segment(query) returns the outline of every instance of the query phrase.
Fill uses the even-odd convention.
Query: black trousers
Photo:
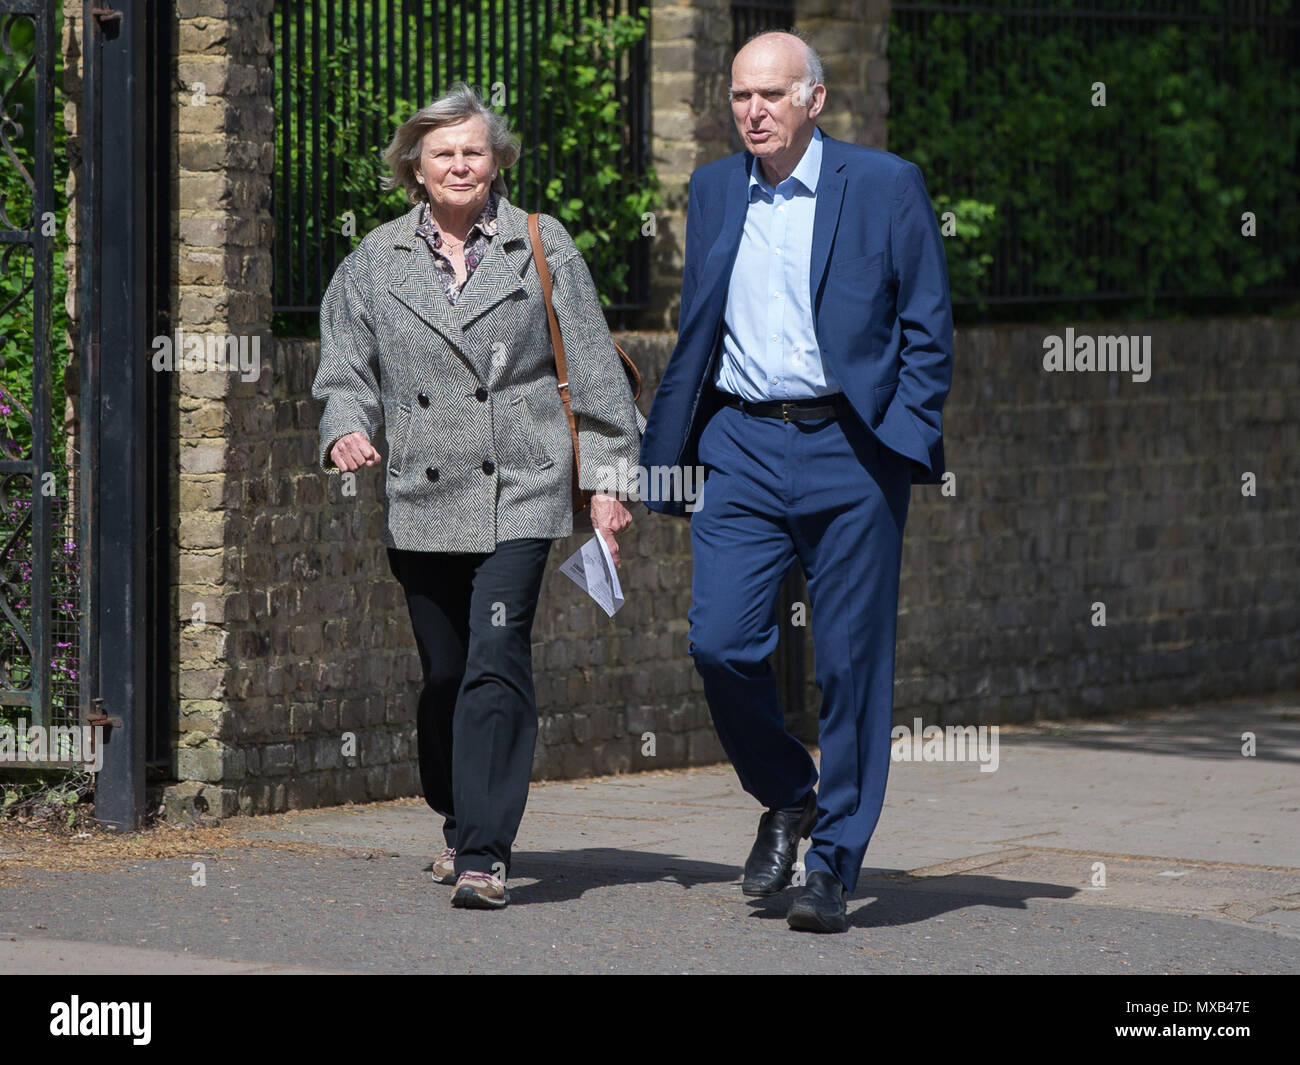
[[[425,679],[417,711],[418,753],[422,788],[429,807],[445,817],[444,834],[448,846],[456,849],[455,872],[482,871],[506,879],[512,847],[526,804],[538,726],[531,662],[531,631],[551,540],[521,539],[501,542],[491,554],[460,554],[388,550],[390,568],[404,590]]]

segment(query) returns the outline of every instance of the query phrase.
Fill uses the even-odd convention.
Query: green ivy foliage
[[[618,101],[614,63],[640,40],[646,31],[644,10],[640,17],[619,14],[606,23],[596,17],[583,17],[580,35],[555,33],[540,60],[542,79],[541,105],[562,117],[552,141],[536,145],[541,159],[552,158],[557,171],[572,169],[572,161],[580,155],[581,185],[566,192],[565,182],[556,177],[546,184],[544,195],[552,213],[568,227],[580,252],[599,261],[602,303],[611,303],[610,295],[626,292],[629,265],[623,252],[629,244],[640,237],[645,219],[659,203],[659,179],[651,167],[642,178],[630,180],[618,168],[625,151],[626,125]],[[573,56],[566,72],[560,57]]]
[[[1273,289],[1294,295],[1300,254],[1300,84],[1281,49],[1269,47],[1268,31],[1199,21],[1033,19],[1003,14],[927,14],[922,24],[895,11],[890,37],[891,89],[890,150],[917,163],[925,174],[937,212],[955,212],[957,234],[946,239],[953,298],[980,306],[991,296],[1047,296],[1099,313],[1166,314]],[[1200,14],[1232,13],[1232,5],[1202,0]],[[1243,213],[1254,212],[1258,236],[1243,236]],[[1104,83],[1105,106],[1094,106],[1097,82]],[[1151,6],[1117,0],[1125,10]],[[1273,2],[1272,13],[1285,13],[1286,3]],[[1018,318],[1040,313],[1021,307]]]

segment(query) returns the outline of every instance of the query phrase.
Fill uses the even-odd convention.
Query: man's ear
[[[826,89],[825,85],[820,84],[815,86],[812,91],[812,96],[809,102],[808,111],[809,120],[815,120],[824,108],[826,97]]]

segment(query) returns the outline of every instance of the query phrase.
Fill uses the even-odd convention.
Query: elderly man
[[[831,932],[846,930],[845,893],[853,890],[883,803],[889,760],[901,542],[912,483],[938,483],[944,470],[941,410],[952,380],[952,325],[945,251],[922,175],[916,166],[891,154],[834,140],[815,126],[827,95],[816,52],[794,35],[768,32],[751,40],[733,59],[730,100],[745,151],[700,168],[690,182],[678,341],[656,395],[642,444],[641,463],[648,468],[703,466],[706,481],[691,519],[694,568],[689,640],[719,736],[746,790],[765,806],[741,887],[750,896],[774,895],[790,884],[800,838],[811,836],[805,879],[792,898],[787,922],[795,929]],[[819,688],[821,773],[804,747],[785,728],[769,656],[778,643],[777,592],[796,556],[807,573]],[[646,505],[662,513],[684,514],[682,499],[651,499]]]

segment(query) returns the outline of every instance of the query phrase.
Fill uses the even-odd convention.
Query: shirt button
[[[430,482],[436,482],[439,477],[439,472],[437,468],[431,467],[426,468],[426,476]]]
[[[488,398],[488,393],[487,389],[483,387],[479,387],[475,393],[475,398],[480,402],[485,402]]]
[[[430,398],[425,392],[420,392],[417,397],[419,404],[423,407],[428,407],[430,403]]]
[[[782,292],[778,290],[773,293],[774,298],[778,299],[782,299]]]
[[[781,249],[782,248],[778,247],[774,249],[774,253],[778,255],[781,254]]]
[[[482,465],[482,469],[485,474],[489,475],[493,474],[495,470],[495,466],[493,462],[489,460],[485,460]]]

